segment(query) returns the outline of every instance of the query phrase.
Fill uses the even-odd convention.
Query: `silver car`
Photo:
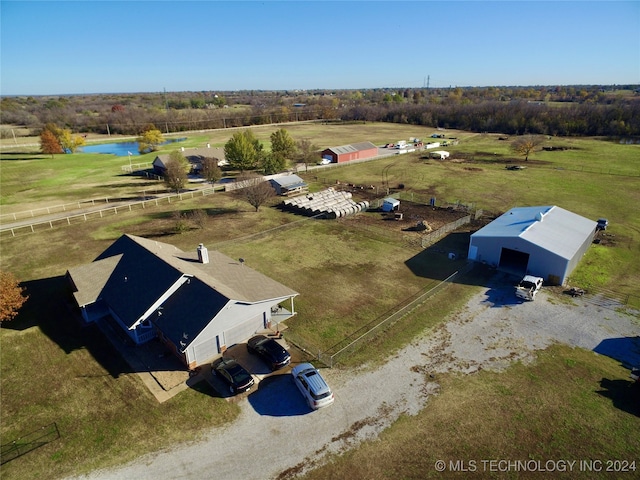
[[[304,397],[311,409],[315,410],[330,405],[334,402],[334,396],[330,388],[320,374],[320,373],[311,363],[302,363],[292,369],[292,374],[294,382]]]

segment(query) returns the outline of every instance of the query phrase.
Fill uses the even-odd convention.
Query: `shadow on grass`
[[[599,382],[602,389],[596,392],[602,396],[611,400],[614,407],[618,409],[636,416],[640,418],[640,383],[620,379],[612,380],[604,378]]]
[[[192,379],[187,380],[187,385],[193,390],[201,394],[214,398],[223,398],[213,387],[209,382],[203,379],[196,381],[192,381]]]
[[[465,270],[469,264],[467,256],[469,241],[471,232],[464,231],[460,232],[452,232],[445,237],[424,249],[414,256],[405,261],[405,265],[417,276],[439,281],[444,280],[454,272]],[[455,277],[453,283],[478,286],[492,286],[501,276],[496,274],[496,270],[480,263],[474,263],[472,269],[468,272]],[[501,284],[500,279],[497,284]]]
[[[595,352],[613,359],[621,363],[624,367],[630,369],[640,367],[640,335],[633,337],[621,337],[602,340],[593,350]]]
[[[5,160],[12,161],[21,161],[44,160],[51,159],[51,155],[40,154],[32,152],[2,152],[1,157],[4,162]]]
[[[145,346],[134,347],[123,332],[119,338],[112,328],[109,336],[95,323],[85,324],[72,296],[66,276],[58,276],[49,278],[24,282],[25,292],[29,297],[15,319],[2,325],[3,329],[21,331],[36,327],[67,354],[80,350],[87,350],[98,363],[103,366],[111,377],[116,378],[124,374],[146,371],[177,371],[186,369],[177,359],[166,355],[158,355],[158,342],[150,342]],[[105,321],[102,325],[109,326]]]

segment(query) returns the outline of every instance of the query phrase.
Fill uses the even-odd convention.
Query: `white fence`
[[[221,187],[210,187],[203,189],[195,190],[182,193],[165,195],[124,204],[121,204],[77,214],[59,217],[54,219],[38,221],[23,225],[9,227],[0,229],[0,238],[8,238],[55,228],[61,226],[73,225],[95,219],[116,215],[123,212],[132,211],[136,209],[144,209],[181,200],[198,196],[205,196],[213,194],[217,188],[219,191]]]

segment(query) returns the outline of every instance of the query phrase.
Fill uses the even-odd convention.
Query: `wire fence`
[[[286,330],[284,334],[286,340],[309,355],[331,368],[361,347],[365,342],[389,329],[399,320],[408,314],[431,297],[448,286],[458,276],[469,272],[473,267],[473,263],[468,263],[464,268],[454,273],[434,286],[429,286],[404,300],[393,308],[362,327],[325,351],[311,345],[293,332]]]
[[[36,449],[60,438],[60,433],[57,424],[54,422],[24,435],[0,446],[0,464],[4,464]]]

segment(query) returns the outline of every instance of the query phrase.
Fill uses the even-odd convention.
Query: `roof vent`
[[[197,248],[198,259],[200,263],[204,264],[208,264],[209,263],[209,259],[208,252],[207,248],[201,243]]]

